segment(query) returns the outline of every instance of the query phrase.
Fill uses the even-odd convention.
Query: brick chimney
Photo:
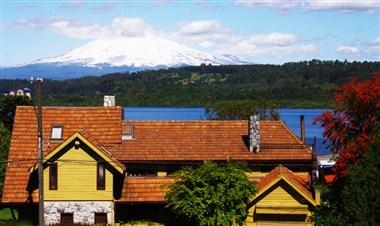
[[[250,152],[259,152],[260,150],[260,123],[259,116],[255,115],[249,117],[249,148]]]

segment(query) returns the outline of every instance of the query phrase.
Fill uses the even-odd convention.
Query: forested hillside
[[[100,77],[91,76],[83,77],[79,79],[58,81],[54,80],[44,80],[44,104],[51,105],[102,105],[103,95],[115,95],[117,104],[123,106],[211,106],[218,103],[240,100],[263,101],[270,102],[278,107],[332,107],[333,91],[335,87],[348,81],[354,75],[361,80],[370,78],[372,73],[380,70],[380,62],[350,62],[312,60],[295,63],[286,63],[282,65],[253,65],[209,66],[205,65],[154,71],[147,71],[135,73],[120,73],[104,75]],[[30,82],[25,80],[0,80],[0,90],[4,91],[27,87],[31,87]]]

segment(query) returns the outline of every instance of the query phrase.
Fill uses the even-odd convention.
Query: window
[[[105,164],[100,162],[98,163],[97,164],[97,190],[105,190]]]
[[[134,126],[129,124],[123,124],[122,127],[122,140],[130,140],[134,138]]]
[[[63,127],[58,125],[56,125],[52,127],[51,134],[51,140],[62,140],[62,135]]]
[[[95,213],[95,224],[107,224],[107,213]]]
[[[57,190],[57,178],[58,180],[57,175],[58,177],[57,172],[57,163],[55,162],[56,163],[51,163],[49,166],[49,189],[52,190]]]
[[[73,224],[73,213],[61,213],[61,219],[60,223],[63,224]]]

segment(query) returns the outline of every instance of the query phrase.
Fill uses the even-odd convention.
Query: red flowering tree
[[[360,83],[355,77],[347,84],[340,87],[336,90],[335,99],[337,106],[332,112],[326,112],[316,118],[314,123],[319,122],[324,129],[323,135],[330,144],[331,151],[336,155],[336,162],[335,171],[338,177],[344,176],[348,174],[349,165],[355,164],[358,159],[364,154],[370,144],[375,140],[375,135],[380,131],[380,72],[373,75],[372,79]]]

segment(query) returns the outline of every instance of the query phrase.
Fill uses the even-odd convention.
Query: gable
[[[284,180],[279,180],[278,182],[269,189],[262,193],[260,195],[256,201],[256,206],[303,206],[309,204],[309,202],[291,186]]]
[[[107,151],[104,147],[95,140],[91,138],[92,142],[89,141],[90,135],[84,131],[74,134],[62,143],[57,147],[49,152],[44,159],[44,166],[46,167],[48,162],[53,162],[57,160],[61,160],[67,158],[66,154],[67,155],[71,156],[68,160],[73,162],[76,161],[84,161],[88,163],[92,162],[94,163],[99,162],[104,162],[108,165],[113,169],[123,175],[125,168],[123,164],[113,157],[111,153]],[[30,170],[31,172],[37,169],[37,163]],[[85,152],[87,155],[79,155],[79,152]],[[78,153],[74,154],[76,149]]]
[[[252,205],[261,206],[272,206],[299,207],[306,206],[310,205],[315,206],[316,204],[314,199],[307,194],[292,183],[289,179],[282,175],[280,175],[270,183],[266,186],[261,188],[249,206],[254,206]]]
[[[102,190],[97,189],[97,161],[92,154],[87,152],[85,148],[72,146],[55,160],[50,159],[57,167],[57,189],[49,189],[50,177],[49,168],[44,168],[44,182],[45,200],[113,200],[113,175],[114,169],[110,167],[105,167],[105,186]],[[51,163],[47,163],[48,166]]]

